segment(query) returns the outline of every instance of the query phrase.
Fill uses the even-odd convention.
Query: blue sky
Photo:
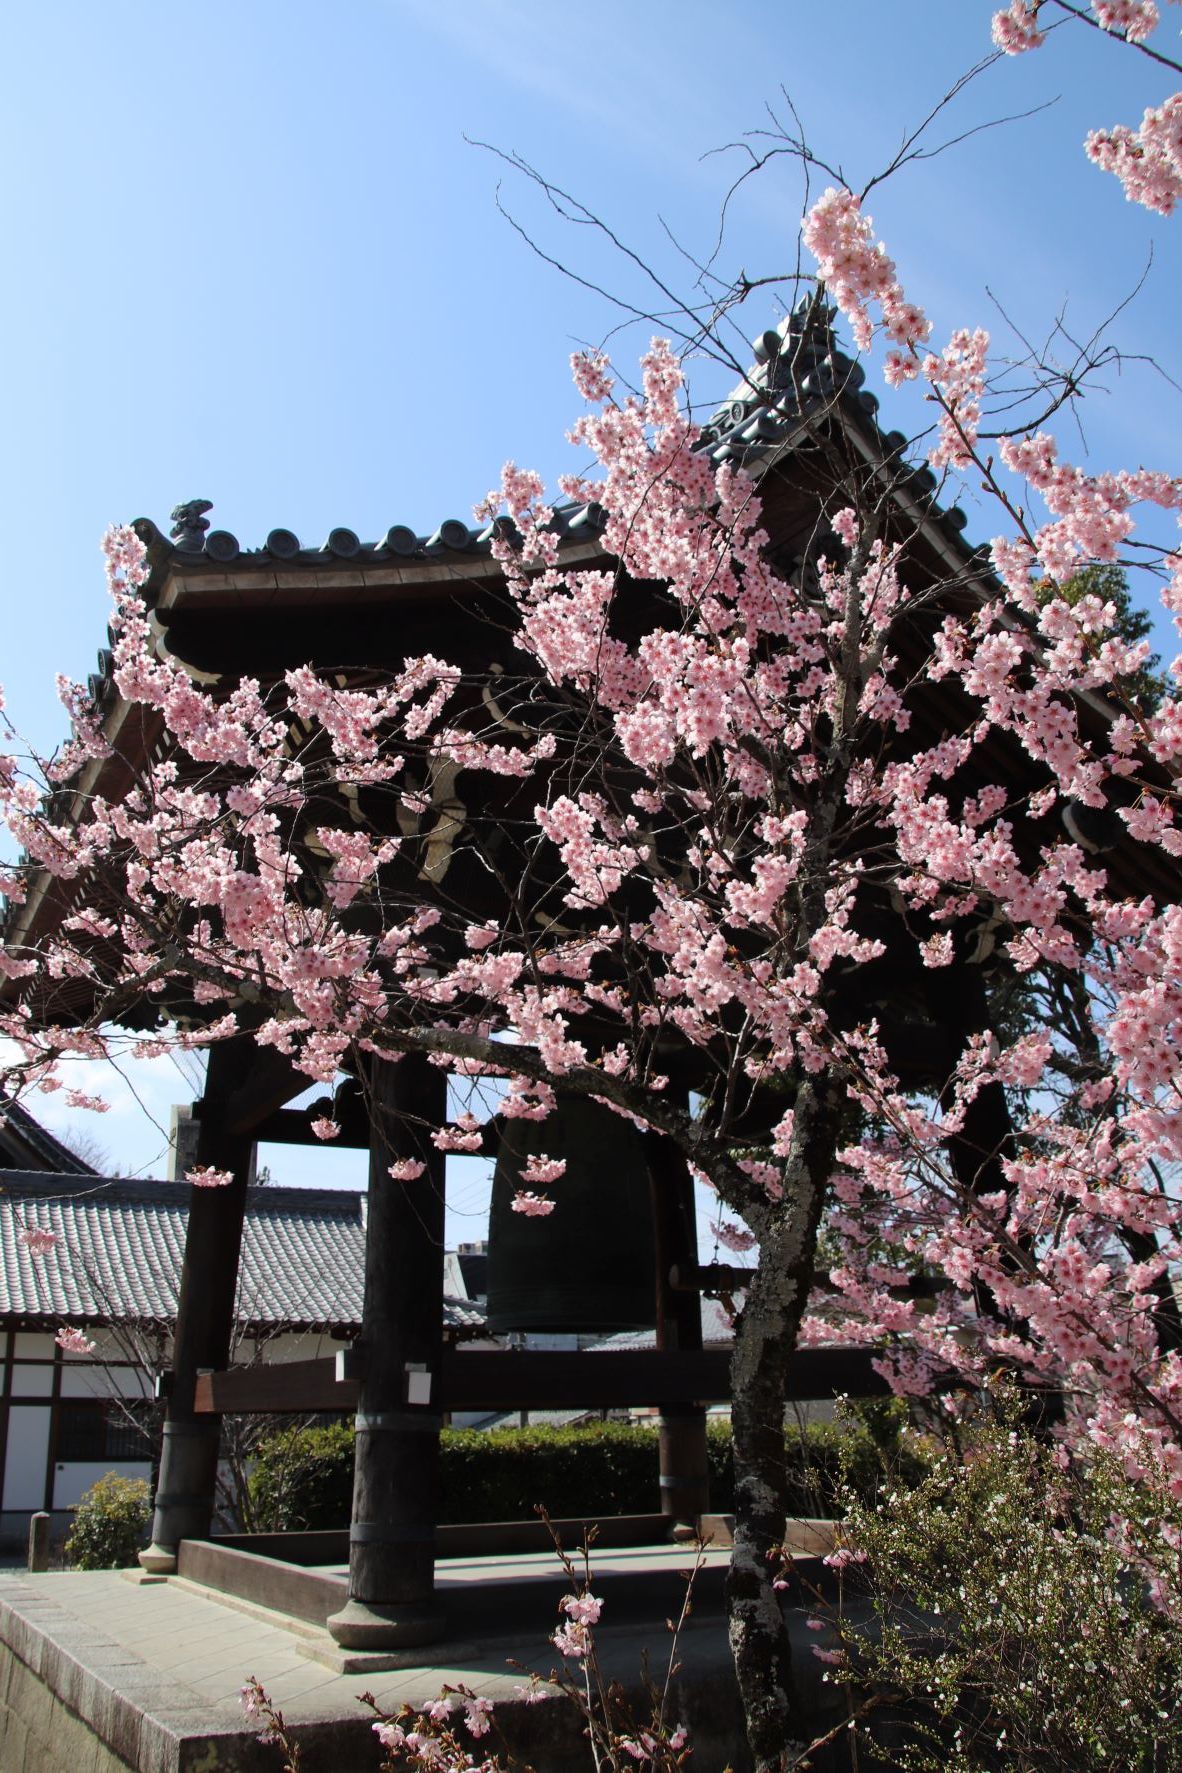
[[[717,150],[764,126],[788,88],[814,146],[859,185],[888,161],[902,134],[989,46],[989,0],[677,0],[604,0],[594,8],[513,0],[209,0],[199,9],[164,0],[59,0],[0,13],[0,201],[8,262],[0,288],[0,524],[8,539],[0,569],[1,676],[17,726],[42,747],[62,735],[52,675],[86,675],[104,638],[105,607],[97,545],[104,527],[200,495],[214,500],[214,521],[252,546],[281,523],[315,544],[340,523],[371,539],[397,521],[428,531],[447,515],[467,516],[509,455],[551,475],[578,462],[563,437],[575,409],[566,361],[575,344],[603,341],[618,319],[607,303],[544,265],[497,212],[496,191],[545,249],[611,290],[649,305],[637,273],[588,230],[564,229],[524,183],[464,136],[517,152],[586,202],[683,292],[693,285],[689,259],[712,251],[721,199],[741,160]],[[1088,127],[1138,117],[1171,90],[1168,74],[1091,32],[1070,27],[1038,54],[1000,63],[966,94],[933,139],[1053,100],[1049,109],[907,169],[869,204],[910,292],[929,308],[939,337],[958,324],[1001,326],[995,302],[1040,340],[1059,310],[1085,335],[1128,295],[1152,256],[1147,286],[1113,331],[1121,347],[1175,369],[1182,226],[1136,209],[1080,152]],[[1130,364],[1087,407],[1085,439],[1066,431],[1068,450],[1099,465],[1177,466],[1180,393],[1147,364]],[[802,187],[795,167],[775,162],[734,203],[717,265],[754,276],[793,270]],[[94,1131],[116,1158],[153,1169],[160,1139],[124,1100]],[[741,318],[748,338],[776,319],[792,292],[788,284],[753,295]],[[648,340],[643,326],[614,343],[625,366]],[[970,532],[988,536],[997,524],[968,494]],[[705,365],[695,385],[703,401],[721,390]],[[884,390],[884,421],[904,411]],[[149,1083],[152,1098],[186,1091]]]

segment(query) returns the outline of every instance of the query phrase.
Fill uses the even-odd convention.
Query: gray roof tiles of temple
[[[877,425],[878,397],[864,389],[865,371],[835,345],[831,328],[832,311],[808,301],[776,329],[767,330],[753,343],[757,362],[741,386],[714,411],[697,444],[717,461],[757,463],[790,439],[802,420],[835,403],[874,435],[884,458],[901,457],[907,441],[901,432],[882,432]],[[150,519],[138,519],[135,528],[149,547],[154,579],[174,566],[247,564],[269,560],[309,566],[488,554],[496,527],[508,520],[473,526],[458,518],[445,519],[428,535],[404,524],[393,524],[379,541],[364,542],[348,527],[333,528],[321,546],[304,546],[293,530],[273,529],[261,549],[245,550],[230,532],[211,528],[205,514],[213,506],[200,498],[175,507],[170,542]],[[554,510],[553,527],[561,540],[591,540],[602,530],[604,513],[596,503],[558,505]],[[934,516],[959,535],[967,520],[959,509],[942,510],[932,502],[937,477],[927,467],[906,468],[900,461],[899,476]]]
[[[0,1317],[81,1321],[170,1320],[175,1314],[190,1189],[187,1184],[2,1171],[0,1185]],[[323,1328],[360,1324],[364,1265],[364,1196],[355,1191],[267,1187],[251,1190],[245,1221],[237,1312],[240,1322],[266,1327]],[[465,1299],[452,1296],[444,1299],[444,1329],[468,1334],[484,1329],[484,1315]],[[35,1258],[17,1239],[19,1229],[36,1226],[57,1232],[62,1243],[47,1255]]]

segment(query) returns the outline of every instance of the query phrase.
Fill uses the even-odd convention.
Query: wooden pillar
[[[434,1554],[438,1496],[445,1192],[444,1155],[432,1146],[430,1134],[446,1120],[446,1073],[413,1054],[396,1063],[375,1060],[370,1069],[371,1145],[355,1467],[347,1603],[326,1622],[333,1637],[344,1649],[379,1654],[441,1636],[444,1620],[434,1601]],[[391,1179],[389,1165],[409,1158],[423,1165],[422,1175],[409,1180]]]
[[[192,1189],[174,1335],[170,1391],[167,1399],[151,1544],[138,1560],[149,1573],[174,1572],[181,1538],[208,1538],[214,1508],[221,1423],[221,1416],[194,1412],[194,1390],[199,1369],[225,1369],[231,1355],[239,1260],[247,1190],[253,1166],[253,1136],[227,1133],[223,1122],[225,1105],[249,1063],[253,1043],[243,1038],[214,1045],[210,1050],[205,1094],[199,1106],[198,1164],[231,1172],[229,1185]]]
[[[684,1157],[670,1141],[651,1132],[645,1136],[651,1181],[656,1262],[656,1340],[658,1350],[699,1350],[703,1347],[700,1294],[671,1286],[670,1275],[675,1266],[685,1275],[697,1269],[698,1259],[693,1180]],[[674,1531],[695,1527],[699,1517],[709,1509],[706,1411],[703,1403],[658,1403],[659,1455],[661,1512],[671,1518]]]

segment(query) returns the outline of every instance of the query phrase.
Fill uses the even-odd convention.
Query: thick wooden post
[[[700,1350],[703,1345],[700,1294],[672,1288],[670,1276],[674,1266],[689,1274],[697,1268],[698,1258],[693,1180],[684,1157],[670,1141],[650,1132],[645,1138],[651,1179],[656,1260],[656,1340],[659,1351]],[[659,1455],[661,1512],[670,1517],[674,1528],[692,1529],[709,1507],[706,1406],[696,1402],[658,1403]]]
[[[249,1135],[225,1133],[223,1122],[224,1105],[250,1060],[251,1042],[237,1039],[210,1048],[205,1096],[199,1106],[200,1130],[197,1141],[197,1163],[230,1172],[233,1181],[222,1187],[192,1188],[173,1344],[171,1387],[167,1400],[151,1545],[140,1556],[140,1564],[151,1573],[174,1572],[180,1539],[208,1537],[214,1508],[221,1423],[221,1416],[194,1412],[194,1389],[199,1369],[223,1369],[230,1363],[239,1260],[247,1190],[253,1166],[253,1139]]]
[[[446,1120],[446,1073],[413,1054],[396,1063],[375,1060],[371,1068],[371,1148],[354,1487],[347,1603],[326,1623],[335,1640],[345,1649],[379,1655],[441,1636],[444,1620],[434,1601],[434,1546],[438,1496],[445,1192],[444,1155],[432,1146],[430,1134]],[[423,1165],[422,1175],[408,1180],[390,1178],[389,1165],[409,1159]]]

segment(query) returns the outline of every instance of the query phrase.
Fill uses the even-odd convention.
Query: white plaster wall
[[[72,1462],[56,1464],[54,1469],[53,1506],[55,1510],[66,1509],[77,1503],[90,1487],[109,1472],[124,1477],[151,1480],[151,1463],[144,1461],[106,1461],[102,1462]]]
[[[232,1357],[232,1365],[248,1364],[254,1355],[257,1346],[262,1359],[267,1365],[297,1360],[308,1360],[332,1355],[344,1345],[325,1335],[288,1331],[271,1337],[259,1338],[257,1344],[252,1340],[236,1349]]]
[[[18,1364],[14,1365],[12,1373],[12,1395],[16,1397],[47,1397],[51,1394],[53,1379],[53,1367],[48,1365]]]
[[[16,1360],[28,1359],[50,1360],[54,1358],[55,1350],[54,1335],[48,1332],[15,1332],[13,1339],[13,1353]]]
[[[43,1508],[50,1425],[50,1406],[15,1406],[10,1410],[7,1452],[2,1501],[3,1510],[35,1510]]]
[[[66,1398],[99,1398],[111,1396],[130,1398],[151,1398],[151,1376],[132,1368],[116,1368],[99,1365],[83,1366],[79,1363],[63,1364],[61,1379],[61,1395]]]
[[[444,1293],[452,1298],[467,1299],[468,1295],[461,1268],[458,1253],[450,1250],[444,1257]]]
[[[108,1362],[123,1363],[138,1356],[138,1342],[128,1340],[94,1325],[81,1326],[86,1335],[95,1345],[94,1352],[90,1354],[63,1353],[63,1364],[91,1367]]]
[[[45,1398],[46,1404],[20,1405],[11,1408],[6,1467],[0,1492],[0,1505],[6,1512],[42,1509],[50,1425],[50,1405],[56,1350],[53,1332],[13,1332],[12,1398]],[[112,1395],[148,1399],[151,1395],[151,1375],[141,1368],[125,1364],[129,1347],[124,1339],[96,1327],[87,1327],[86,1332],[97,1344],[94,1356],[64,1354],[59,1364],[62,1399],[94,1399]],[[331,1357],[343,1345],[326,1334],[288,1332],[259,1339],[257,1354],[254,1340],[245,1340],[236,1351],[236,1365],[260,1358],[269,1363]],[[59,1462],[53,1470],[53,1509],[69,1509],[108,1469],[129,1476],[150,1478],[150,1465],[145,1461]],[[171,1351],[166,1349],[162,1360],[167,1365]]]

